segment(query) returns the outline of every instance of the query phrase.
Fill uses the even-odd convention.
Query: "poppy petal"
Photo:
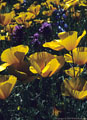
[[[9,64],[19,63],[19,61],[24,59],[24,55],[26,55],[29,49],[28,46],[20,45],[15,47],[9,48],[3,51],[1,55],[1,59],[3,62],[7,62]]]
[[[48,76],[49,76],[49,77],[53,75],[60,66],[60,64],[56,58],[55,58],[51,60],[42,71],[42,75],[43,77]]]
[[[86,30],[84,30],[81,36],[80,35],[76,41],[76,43],[75,47],[79,44],[80,40],[86,35]]]
[[[30,66],[29,69],[32,73],[37,74],[38,73],[34,67],[32,66]]]
[[[16,83],[17,79],[16,77],[11,75],[12,76],[5,75],[4,76],[0,76],[0,99],[6,99],[10,94],[13,88]]]
[[[6,69],[9,65],[8,63],[3,63],[5,64],[0,65],[0,72]]]
[[[44,43],[43,46],[43,47],[47,47],[57,51],[64,49],[65,48],[61,45],[60,45],[58,40],[52,40],[54,41]]]

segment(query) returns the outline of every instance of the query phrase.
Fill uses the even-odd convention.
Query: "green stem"
[[[71,54],[73,63],[73,68],[74,76],[75,78],[75,73],[74,64],[73,53],[71,50]]]

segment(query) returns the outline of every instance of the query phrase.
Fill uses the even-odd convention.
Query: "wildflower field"
[[[47,120],[78,119],[82,119],[82,120],[87,118],[87,0],[0,0],[0,120]]]

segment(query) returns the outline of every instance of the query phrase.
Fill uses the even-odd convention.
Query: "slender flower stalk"
[[[72,51],[71,49],[71,53],[73,64],[73,68],[74,76],[75,78],[75,73],[74,64],[74,60]]]

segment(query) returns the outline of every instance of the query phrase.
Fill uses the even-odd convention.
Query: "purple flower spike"
[[[35,33],[33,37],[33,38],[38,39],[39,37],[39,33]]]
[[[45,21],[39,29],[40,34],[42,34],[42,35],[46,40],[50,40],[52,33],[52,28],[51,24],[50,24],[46,22]]]
[[[33,39],[31,43],[34,44],[37,42],[40,43],[39,40],[39,33],[35,33],[32,37]]]
[[[12,44],[15,45],[17,45],[22,44],[24,37],[25,34],[24,29],[25,31],[24,27],[23,27],[19,25],[15,26],[15,27],[12,34],[11,35],[13,39],[16,39],[14,40],[13,40]]]
[[[15,35],[17,31],[22,29],[23,27],[18,25],[16,26],[15,27],[13,31],[13,35]]]
[[[49,30],[52,30],[52,28],[51,24],[50,24],[46,22],[45,21],[39,29],[39,32],[44,32],[44,29],[48,29],[49,27]]]

